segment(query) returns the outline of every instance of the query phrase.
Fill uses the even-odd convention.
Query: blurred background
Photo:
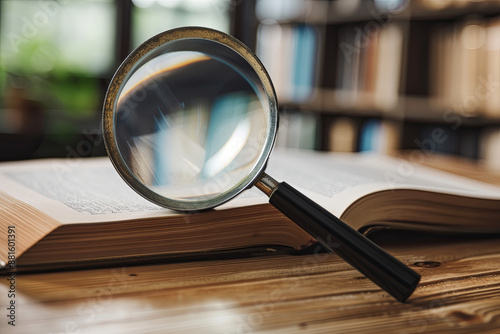
[[[102,105],[107,86],[115,70],[131,50],[155,34],[171,28],[190,25],[205,26],[232,34],[256,52],[270,73],[278,95],[281,117],[277,146],[344,152],[376,151],[386,154],[415,151],[423,155],[442,154],[455,156],[481,163],[494,170],[500,170],[500,0],[195,0],[1,0],[0,5],[0,160],[54,157],[80,157],[105,155],[100,122]]]
[[[79,157],[105,154],[101,133],[101,110],[107,86],[114,72],[130,51],[149,38],[165,30],[184,25],[202,25],[229,32],[230,28],[229,2],[225,0],[103,0],[1,0],[0,8],[0,160],[52,157]]]

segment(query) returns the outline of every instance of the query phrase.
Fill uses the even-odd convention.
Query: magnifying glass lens
[[[220,43],[199,38],[185,38],[164,44],[154,49],[133,66],[124,78],[117,95],[114,119],[115,141],[122,160],[135,178],[152,192],[169,200],[184,203],[183,210],[208,208],[227,200],[248,186],[248,178],[255,169],[259,169],[259,160],[266,143],[272,141],[272,129],[268,98],[256,73],[244,58]]]

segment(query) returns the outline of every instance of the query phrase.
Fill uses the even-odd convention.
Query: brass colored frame
[[[151,38],[138,47],[125,59],[116,72],[108,88],[103,107],[103,136],[107,152],[115,168],[127,184],[139,194],[150,201],[167,208],[179,211],[189,212],[209,209],[225,203],[239,194],[246,189],[252,187],[263,173],[269,156],[274,145],[278,124],[278,112],[276,94],[270,78],[262,63],[248,47],[233,37],[221,32],[207,28],[197,27],[184,27],[166,31]],[[228,51],[237,53],[250,65],[257,75],[267,96],[269,111],[269,127],[265,144],[255,167],[248,176],[233,187],[219,196],[209,199],[197,201],[182,201],[164,197],[154,192],[136,178],[121,157],[115,138],[114,127],[115,112],[118,98],[124,81],[134,66],[150,53],[165,44],[182,39],[200,39],[213,41],[227,47]]]

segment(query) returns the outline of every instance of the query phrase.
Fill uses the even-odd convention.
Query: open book
[[[0,164],[0,260],[5,270],[9,269],[9,258],[16,257],[15,270],[49,270],[55,268],[79,268],[117,263],[135,263],[229,252],[274,249],[299,249],[314,242],[309,235],[269,204],[266,196],[256,189],[250,189],[228,203],[214,210],[192,214],[181,214],[157,206],[144,199],[127,186],[114,169],[107,157],[80,159],[59,159],[4,163]],[[391,228],[433,231],[448,233],[500,233],[500,187],[494,186],[412,164],[406,161],[369,154],[331,154],[306,151],[275,151],[270,158],[267,173],[278,180],[287,182],[356,229],[366,234],[376,230]]]

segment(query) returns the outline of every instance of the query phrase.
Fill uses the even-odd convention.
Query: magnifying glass
[[[256,56],[243,44],[231,36],[211,29],[196,27],[185,27],[167,31],[153,37],[134,50],[120,66],[110,83],[103,108],[104,138],[109,157],[121,177],[139,194],[158,205],[178,211],[189,212],[211,209],[228,201],[247,189],[255,186],[269,196],[269,202],[306,231],[327,249],[337,254],[398,300],[403,302],[410,296],[418,284],[420,276],[388,253],[286,183],[280,183],[264,172],[266,164],[274,143],[278,126],[278,107],[274,89],[266,70]]]

